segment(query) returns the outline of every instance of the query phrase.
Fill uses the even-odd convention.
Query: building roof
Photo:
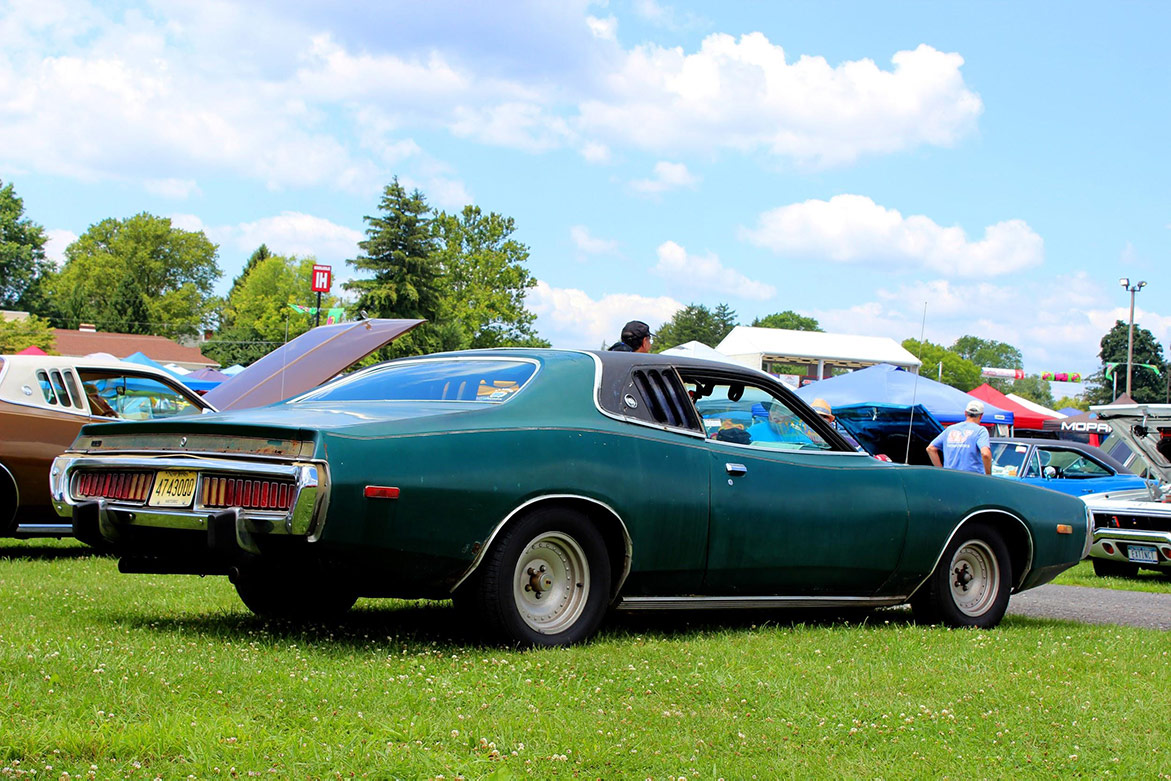
[[[720,353],[738,359],[754,358],[757,362],[763,357],[815,361],[822,360],[861,365],[884,363],[906,368],[918,368],[922,362],[892,338],[743,326],[737,326],[715,347]]]
[[[173,363],[192,369],[217,366],[218,363],[204,356],[197,347],[187,347],[161,336],[61,329],[53,329],[55,337],[55,351],[66,356],[83,356],[99,352],[117,356],[127,356],[139,351],[160,363]]]

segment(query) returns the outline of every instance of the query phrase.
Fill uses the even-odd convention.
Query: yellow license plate
[[[171,507],[191,507],[195,491],[196,481],[196,471],[164,471],[157,474],[148,504],[152,506]]]

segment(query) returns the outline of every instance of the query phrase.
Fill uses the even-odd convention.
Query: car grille
[[[1095,512],[1094,517],[1094,528],[1115,528],[1127,530],[1134,530],[1171,532],[1171,516],[1151,516],[1120,514],[1109,514]]]
[[[216,508],[239,507],[243,509],[286,511],[291,508],[296,496],[296,485],[289,481],[239,478],[220,476],[205,476],[203,476],[200,492],[200,504],[205,507]]]
[[[75,478],[73,493],[79,498],[102,498],[141,503],[147,501],[153,480],[153,473],[146,471],[105,471],[103,472],[82,472]]]

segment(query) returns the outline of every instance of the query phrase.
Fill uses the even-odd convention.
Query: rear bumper
[[[1171,532],[1111,528],[1107,527],[1094,528],[1090,557],[1121,562],[1130,562],[1128,551],[1130,544],[1152,547],[1157,551],[1158,561],[1154,563],[1143,563],[1143,566],[1152,566],[1162,568],[1171,568]]]
[[[186,554],[190,551],[172,549],[188,544],[184,541],[206,536],[209,550],[223,552],[230,549],[256,554],[263,553],[264,540],[282,537],[312,542],[319,538],[328,498],[328,483],[324,464],[312,462],[254,462],[229,459],[139,455],[90,457],[65,455],[56,459],[51,470],[50,487],[54,508],[60,516],[70,518],[75,536],[88,543],[113,548],[141,548],[149,540],[159,548],[149,552],[160,555]],[[129,469],[157,472],[168,469],[195,471],[198,477],[195,497],[190,508],[152,508],[143,502],[78,496],[72,492],[76,474],[88,470],[124,470]],[[200,487],[205,474],[238,476],[251,479],[292,479],[297,493],[289,510],[265,510],[200,506]]]

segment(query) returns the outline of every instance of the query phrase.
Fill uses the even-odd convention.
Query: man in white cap
[[[965,421],[948,427],[936,437],[926,449],[929,458],[935,466],[991,475],[991,454],[988,431],[979,423],[984,411],[984,404],[978,400],[972,399],[965,408]]]

